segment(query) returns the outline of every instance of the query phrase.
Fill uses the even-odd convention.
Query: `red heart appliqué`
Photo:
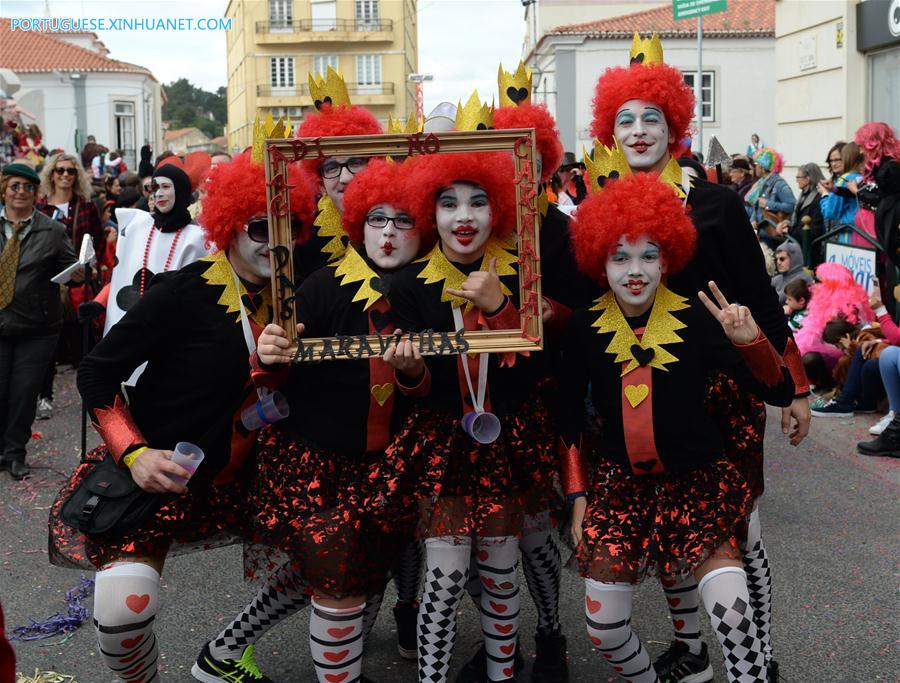
[[[329,628],[327,631],[328,634],[334,638],[341,639],[347,636],[354,631],[354,627],[352,626],[342,628]]]
[[[602,640],[599,638],[592,636],[590,636],[590,640],[595,646],[599,646],[602,644]]]
[[[678,598],[667,598],[668,603],[673,607],[675,607],[679,605],[682,599]]]
[[[674,579],[668,578],[662,578],[661,581],[664,587],[670,587],[674,586],[676,582]]]
[[[340,683],[347,677],[349,672],[346,671],[340,674],[326,674],[325,679],[331,683]]]
[[[606,653],[602,653],[605,658],[609,660],[610,659],[612,658],[612,654]]]
[[[491,600],[489,603],[492,609],[501,614],[506,612],[508,608],[507,604],[497,603]]]
[[[587,609],[590,614],[594,614],[601,609],[602,605],[600,601],[596,601],[592,599],[588,596],[586,596],[585,599]]]
[[[483,550],[478,552],[477,556],[478,560],[482,562],[486,562],[487,561],[489,557],[489,553],[487,551]]]
[[[489,577],[485,577],[481,576],[481,581],[485,587],[493,589],[496,586],[495,581]]]
[[[350,653],[349,649],[338,652],[324,652],[323,654],[325,658],[332,662],[339,662],[343,660]]]
[[[511,655],[514,651],[516,646],[515,643],[511,643],[511,644],[500,646],[500,650],[503,654],[507,655]]]
[[[680,619],[672,621],[676,630],[680,630],[684,627],[685,623],[685,621]]]
[[[499,624],[495,624],[495,629],[500,633],[504,634],[504,635],[508,634],[513,631],[514,625],[510,624],[503,625]]]
[[[613,666],[614,670],[618,672],[622,672],[623,670],[623,668],[618,666]]]
[[[131,662],[143,654],[139,649],[132,654],[127,657],[119,659],[121,664],[127,664]]]
[[[508,667],[503,670],[503,674],[509,678],[513,676],[514,670],[512,667]]]
[[[126,639],[121,641],[121,646],[129,650],[135,647],[144,639],[144,635],[142,634],[130,639]]]
[[[125,602],[127,607],[132,611],[138,614],[142,612],[149,605],[150,599],[149,594],[138,595],[133,594],[126,597]]]

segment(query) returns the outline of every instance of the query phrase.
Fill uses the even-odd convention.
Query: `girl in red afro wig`
[[[541,182],[545,184],[558,168],[562,160],[563,148],[555,120],[544,105],[522,104],[523,105],[502,107],[494,111],[493,121],[495,129],[534,128],[537,145],[537,151],[540,155]]]
[[[722,647],[729,680],[741,680],[744,665],[758,671],[753,680],[763,680],[768,664],[751,605],[738,542],[752,508],[753,493],[742,471],[728,458],[719,424],[706,407],[707,381],[715,372],[725,372],[745,390],[775,405],[789,406],[795,390],[789,373],[746,307],[729,303],[713,282],[708,283],[716,303],[701,292],[694,302],[670,290],[661,282],[667,272],[682,269],[691,257],[697,232],[672,188],[647,172],[612,180],[578,207],[573,234],[578,264],[595,279],[608,282],[611,290],[570,318],[563,348],[557,407],[563,488],[573,505],[571,533],[585,587],[587,630],[592,641],[603,640],[606,658],[627,663],[621,675],[631,681],[659,681],[647,651],[630,626],[633,592],[645,577],[655,574],[668,587],[692,573]],[[580,452],[587,391],[605,431],[601,449],[588,461]]]
[[[413,199],[419,188],[419,180],[416,176],[420,158],[412,157],[400,163],[378,159],[371,160],[366,169],[358,174],[348,186],[345,194],[343,224],[345,230],[352,241],[364,242],[365,222],[371,208],[381,204],[387,204],[406,214],[414,221],[417,231],[421,231],[419,217],[415,212],[421,209],[422,203]]]
[[[266,185],[265,170],[262,164],[252,162],[249,152],[245,152],[229,163],[217,165],[211,172],[206,184],[207,194],[203,200],[202,220],[206,238],[220,250],[227,250],[236,234],[244,228],[250,218],[267,216]],[[302,235],[308,234],[315,212],[315,178],[299,164],[290,164],[289,169],[289,182],[292,187],[289,192],[292,217],[299,221],[300,231],[297,239],[302,242]]]

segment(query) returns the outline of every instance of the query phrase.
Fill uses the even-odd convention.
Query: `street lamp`
[[[416,91],[416,117],[417,121],[421,121],[424,117],[424,106],[423,83],[426,81],[432,81],[434,77],[432,74],[420,73],[413,73],[408,75],[408,80],[415,83]]]

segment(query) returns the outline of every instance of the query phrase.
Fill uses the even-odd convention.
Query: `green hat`
[[[16,176],[21,177],[33,182],[36,186],[40,184],[40,177],[33,168],[23,163],[12,163],[2,168],[2,175],[7,176]]]

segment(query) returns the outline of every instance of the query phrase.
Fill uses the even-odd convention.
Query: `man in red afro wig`
[[[539,160],[540,178],[542,183],[546,183],[559,166],[563,155],[563,149],[556,121],[544,105],[523,104],[518,106],[507,106],[495,110],[493,120],[495,129],[533,128],[535,132]]]

